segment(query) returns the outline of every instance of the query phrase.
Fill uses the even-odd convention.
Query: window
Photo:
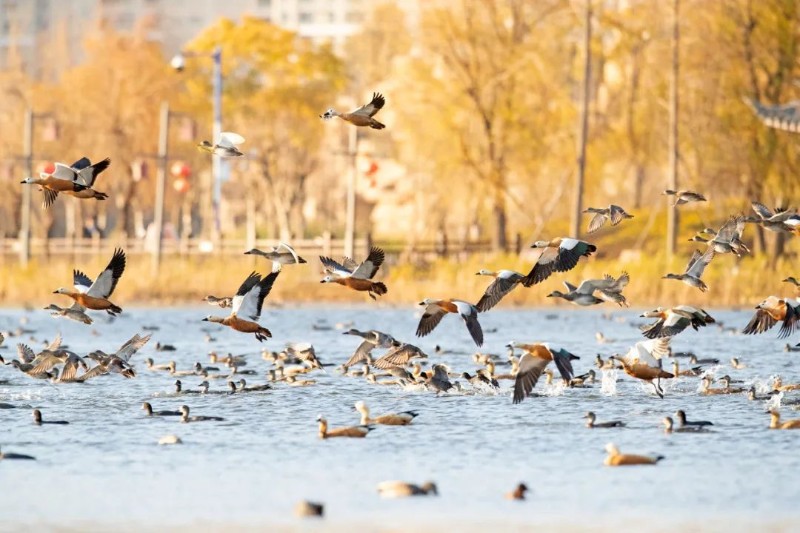
[[[300,12],[299,15],[299,22],[302,23],[312,23],[313,21],[313,14],[309,12]]]

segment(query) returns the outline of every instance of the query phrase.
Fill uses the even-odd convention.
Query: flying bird
[[[755,307],[756,313],[744,329],[743,333],[748,335],[763,333],[775,326],[779,322],[783,322],[777,338],[785,338],[795,333],[798,327],[798,320],[800,320],[800,302],[796,300],[788,298],[779,298],[775,296],[770,296]]]
[[[621,207],[617,205],[612,204],[606,208],[596,208],[590,207],[582,212],[595,214],[589,222],[588,231],[589,234],[593,233],[600,229],[608,221],[610,221],[612,226],[616,226],[623,220],[633,218],[633,216],[629,214]]]
[[[377,247],[372,247],[368,256],[362,263],[357,265],[351,258],[344,258],[342,265],[328,257],[320,256],[320,260],[327,275],[319,282],[324,283],[336,283],[357,291],[365,291],[374,300],[379,296],[386,294],[388,290],[384,283],[371,281],[383,263],[385,256],[384,251]]]
[[[487,288],[484,294],[476,305],[477,309],[482,312],[486,312],[496,305],[504,297],[523,281],[524,275],[516,271],[508,270],[490,271],[492,270],[481,269],[475,274],[493,277],[495,279]]]
[[[689,190],[681,190],[677,191],[668,189],[661,194],[671,196],[675,196],[675,201],[672,206],[677,206],[688,203],[695,202],[702,202],[707,201],[703,195]]]
[[[385,105],[385,98],[379,93],[375,92],[370,102],[349,113],[341,113],[332,108],[325,111],[320,117],[326,121],[334,117],[338,117],[359,127],[368,127],[379,130],[384,129],[386,126],[373,118]]]
[[[269,330],[259,325],[257,321],[260,317],[264,300],[269,293],[280,271],[276,270],[262,278],[256,271],[251,273],[242,284],[233,299],[231,309],[231,313],[228,317],[208,316],[202,320],[218,323],[240,332],[255,334],[256,339],[262,342],[272,336]]]
[[[59,193],[63,193],[81,199],[90,199],[105,200],[108,196],[104,193],[96,191],[92,188],[98,175],[108,168],[111,159],[107,158],[93,165],[88,158],[84,157],[69,166],[62,163],[55,163],[55,169],[52,174],[41,173],[39,178],[29,177],[22,181],[23,184],[35,184],[40,186],[44,194],[43,206],[46,210],[54,203]]]
[[[478,319],[478,309],[473,305],[465,301],[453,299],[443,300],[433,299],[427,298],[418,305],[425,306],[425,310],[420,320],[416,333],[417,337],[424,337],[434,330],[446,314],[451,313],[460,315],[464,321],[471,336],[477,346],[483,345],[483,332]]]
[[[659,307],[654,310],[643,313],[640,317],[647,318],[659,318],[656,322],[651,325],[645,327],[642,331],[645,337],[651,339],[666,337],[670,337],[678,334],[690,326],[696,330],[709,324],[715,323],[715,319],[708,314],[705,310],[686,305],[681,305],[668,309]]]
[[[236,147],[246,141],[241,135],[231,132],[221,132],[217,141],[213,144],[205,139],[197,145],[199,150],[225,158],[240,157],[245,154]]]
[[[596,250],[596,246],[587,242],[569,238],[557,238],[550,241],[537,241],[530,247],[544,250],[531,270],[522,281],[523,286],[529,287],[546,279],[554,272],[565,272],[571,270],[575,267],[582,256],[588,257]]]
[[[126,263],[126,257],[123,249],[116,249],[108,265],[98,276],[94,282],[80,270],[73,270],[73,279],[74,289],[64,288],[57,289],[53,294],[62,294],[70,297],[78,304],[79,308],[72,307],[79,312],[85,309],[96,310],[105,310],[108,314],[115,316],[123,311],[120,307],[112,303],[109,299],[125,269]]]
[[[523,401],[530,393],[550,362],[554,362],[565,382],[569,382],[574,374],[571,361],[578,358],[564,349],[552,350],[547,344],[523,344],[512,342],[508,346],[523,350],[523,354],[519,360],[519,369],[515,379],[513,403],[517,404]]]
[[[680,274],[668,273],[662,279],[674,279],[679,280],[688,285],[699,289],[700,291],[705,292],[708,290],[708,286],[703,282],[701,278],[705,269],[714,257],[715,251],[713,247],[709,247],[703,255],[699,251],[695,250],[692,255],[684,273]]]

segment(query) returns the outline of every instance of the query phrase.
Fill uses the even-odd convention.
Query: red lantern
[[[171,165],[170,170],[171,174],[175,177],[187,178],[191,176],[191,167],[183,161],[177,161]]]
[[[39,170],[41,173],[52,174],[55,170],[55,164],[52,162],[45,162],[39,165]]]

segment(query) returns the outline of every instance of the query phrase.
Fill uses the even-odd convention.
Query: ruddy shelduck
[[[588,257],[597,250],[596,246],[587,242],[571,238],[556,238],[550,241],[537,241],[530,247],[543,249],[536,263],[522,281],[523,285],[527,287],[542,282],[555,272],[565,272],[573,269],[581,257]]]
[[[385,295],[389,291],[384,283],[371,281],[383,263],[385,256],[384,251],[377,247],[372,247],[365,261],[358,265],[352,260],[346,257],[342,265],[328,257],[320,256],[326,275],[320,282],[325,283],[334,283],[342,285],[356,291],[364,291],[374,300],[379,296]]]
[[[375,417],[370,417],[369,409],[363,400],[355,402],[355,409],[361,414],[361,425],[365,426],[370,424],[385,425],[409,425],[418,414],[416,411],[406,411],[398,413],[386,414]]]
[[[427,298],[418,305],[426,307],[417,328],[416,335],[419,337],[423,337],[431,333],[438,325],[444,316],[449,313],[458,314],[463,320],[475,344],[480,347],[483,343],[483,332],[480,324],[478,321],[478,310],[474,305],[462,300],[452,299],[444,300]]]
[[[366,425],[329,429],[327,421],[321,414],[317,417],[319,432],[319,438],[324,439],[337,437],[358,438],[365,438],[369,432],[374,429],[374,426]]]
[[[80,307],[92,310],[105,310],[108,314],[115,316],[123,310],[113,303],[109,299],[125,269],[126,263],[126,257],[123,249],[116,249],[112,258],[106,267],[98,276],[94,282],[80,270],[73,270],[74,289],[64,288],[57,289],[53,294],[61,294],[71,297]],[[81,311],[84,309],[76,309]]]
[[[326,121],[334,117],[338,117],[358,127],[368,127],[379,130],[384,129],[386,126],[373,118],[385,105],[385,99],[382,94],[375,92],[370,102],[349,113],[341,113],[332,108],[327,109],[320,117]]]
[[[607,466],[649,465],[654,465],[664,458],[663,456],[648,456],[628,454],[622,454],[616,446],[612,443],[608,443],[605,448],[608,455],[603,462]]]
[[[231,313],[228,317],[208,316],[202,320],[221,324],[237,331],[245,333],[253,333],[258,341],[262,342],[272,336],[270,331],[258,324],[264,300],[269,293],[280,271],[279,269],[267,275],[262,279],[261,275],[255,272],[251,273],[242,284],[233,299]]]

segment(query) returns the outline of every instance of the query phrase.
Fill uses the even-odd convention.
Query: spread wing
[[[758,309],[755,314],[743,330],[743,334],[760,334],[774,327],[777,322],[768,312],[762,309]]]
[[[90,288],[93,284],[93,281],[81,271],[77,270],[73,270],[73,284],[75,288],[78,292],[87,293]]]
[[[217,144],[222,147],[228,148],[232,148],[245,142],[245,139],[241,135],[231,132],[222,132],[218,140]]]
[[[77,171],[79,171],[90,166],[91,166],[91,161],[86,157],[82,157],[82,158],[78,160],[71,165],[71,168]]]
[[[344,277],[348,277],[352,275],[353,270],[352,270],[328,257],[320,256],[320,260],[323,265],[325,271],[330,274],[335,276]]]
[[[763,204],[754,201],[751,204],[753,211],[762,219],[767,219],[772,218],[773,214],[770,209]]]
[[[625,211],[622,207],[612,204],[609,208],[611,223],[612,225],[616,225],[620,223],[624,218],[632,218],[632,216],[625,212]]]
[[[17,354],[20,361],[24,363],[31,363],[36,357],[36,353],[29,346],[25,344],[19,343],[17,346]]]
[[[665,337],[651,340],[637,342],[629,351],[624,358],[631,364],[641,363],[653,367],[661,367],[660,360],[669,354],[669,344],[672,338]]]
[[[385,255],[383,250],[377,247],[372,247],[366,260],[359,265],[352,273],[352,278],[366,279],[370,279],[375,275],[385,259]]]
[[[54,203],[58,196],[59,192],[49,189],[45,188],[42,189],[44,197],[43,202],[43,208],[47,209]]]
[[[460,314],[463,319],[472,338],[478,347],[483,344],[483,332],[480,324],[478,320],[478,309],[466,302],[456,301],[455,304]]]
[[[382,94],[375,92],[370,102],[352,112],[352,114],[364,115],[366,116],[373,117],[385,104],[385,99]]]
[[[127,362],[129,362],[131,357],[151,339],[152,333],[142,337],[138,334],[135,334],[132,338],[122,345],[115,355]]]
[[[554,362],[563,380],[567,383],[571,381],[574,376],[574,372],[571,361],[573,358],[577,359],[577,357],[563,349],[552,352]]]
[[[534,355],[530,353],[524,353],[519,360],[519,369],[515,379],[514,390],[513,403],[517,404],[523,401],[525,397],[529,395],[549,362],[549,360]]]
[[[590,221],[587,232],[590,234],[595,232],[601,228],[605,223],[607,219],[606,214],[602,213],[596,213]]]
[[[705,269],[713,258],[715,253],[713,247],[709,247],[702,255],[696,250],[694,252],[691,260],[686,272],[688,274],[699,279],[702,275]]]
[[[523,284],[527,287],[541,282],[548,278],[556,269],[556,263],[558,260],[559,252],[557,248],[553,247],[546,247],[542,253],[534,266],[527,276],[523,279]]]
[[[241,315],[248,317],[258,317],[258,304],[257,300],[260,289],[258,285],[262,278],[260,274],[252,272],[241,285],[233,299],[232,304],[232,314]]]
[[[116,249],[112,258],[107,266],[100,274],[96,280],[91,286],[87,292],[89,296],[100,298],[108,298],[113,292],[119,280],[125,269],[126,263],[126,257],[123,249]]]
[[[365,361],[375,347],[375,344],[366,340],[359,345],[353,354],[344,365],[345,369],[363,361]]]
[[[522,278],[521,274],[508,278],[497,277],[487,288],[484,294],[476,305],[477,309],[482,312],[488,311],[498,303],[505,296],[514,289]]]
[[[92,187],[98,175],[107,169],[111,161],[109,157],[99,162],[79,170],[76,175],[75,182],[85,187]]]
[[[55,163],[55,168],[51,176],[55,178],[68,181],[75,182],[77,178],[77,173],[70,167],[64,164],[60,163]]]
[[[376,368],[385,370],[394,367],[403,367],[414,357],[422,357],[422,352],[416,346],[408,344],[404,344],[400,346],[392,349],[383,356],[376,360],[373,365]]]
[[[730,217],[728,221],[720,228],[716,235],[714,240],[721,242],[729,243],[737,234],[737,227],[738,220],[734,217]]]
[[[422,337],[431,333],[438,325],[446,313],[445,311],[441,309],[438,305],[430,304],[426,308],[420,320],[416,333],[417,337]]]
[[[45,349],[50,351],[54,351],[59,349],[61,347],[63,339],[61,333],[59,332],[53,340],[49,343]]]

